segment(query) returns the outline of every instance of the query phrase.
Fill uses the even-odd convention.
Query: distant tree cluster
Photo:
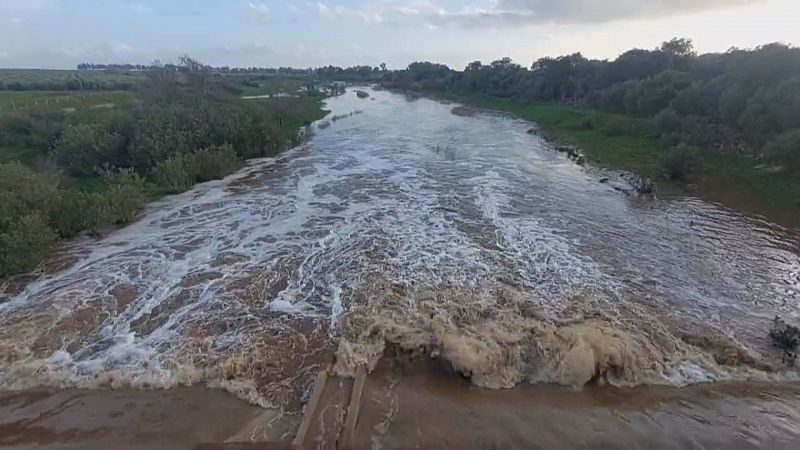
[[[388,70],[386,64],[383,63],[375,67],[366,65],[343,68],[336,66],[329,66],[317,68],[297,68],[285,67],[273,68],[253,67],[207,66],[209,71],[219,74],[239,74],[294,77],[307,77],[325,80],[348,81],[378,81]],[[187,70],[184,64],[163,64],[157,62],[148,65],[132,64],[124,64],[82,63],[77,66],[78,71],[93,71],[142,72],[148,72],[156,70],[169,70],[177,72],[182,72]]]
[[[186,72],[187,68],[182,64],[176,64],[172,63],[162,64],[157,61],[146,65],[136,64],[94,63],[82,63],[77,66],[78,71],[106,71],[129,72],[147,72],[155,70],[171,70],[177,72]],[[299,69],[287,67],[273,68],[249,67],[237,67],[223,66],[217,67],[211,66],[207,66],[209,70],[216,73],[247,74],[253,74],[288,75],[292,76],[299,75],[308,75],[311,69]]]
[[[800,49],[777,43],[761,46],[751,50],[731,49],[727,53],[696,55],[690,40],[676,38],[653,50],[633,49],[612,61],[587,59],[579,53],[553,58],[542,58],[527,69],[506,58],[485,65],[478,61],[471,63],[462,71],[455,71],[443,65],[424,62],[413,63],[405,70],[386,73],[381,82],[386,86],[425,91],[450,91],[463,94],[480,94],[537,102],[559,102],[589,106],[603,110],[650,118],[655,132],[667,143],[764,155],[790,170],[800,170]]]
[[[361,66],[356,66],[345,68],[334,66],[321,67],[313,70],[313,74],[317,79],[332,81],[361,82],[368,82],[377,81],[381,79],[387,71],[386,64],[381,64],[380,66],[374,67],[365,65]]]

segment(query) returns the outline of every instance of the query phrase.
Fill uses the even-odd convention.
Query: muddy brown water
[[[335,375],[350,376],[362,364],[375,371],[388,344],[442,359],[475,387],[495,389],[561,385],[562,389],[530,391],[525,397],[587,401],[580,413],[563,420],[614,422],[619,416],[590,401],[592,386],[576,394],[569,390],[600,383],[622,402],[642,398],[677,415],[661,414],[650,424],[644,412],[607,439],[653,434],[658,422],[687,423],[679,402],[662,402],[654,392],[716,392],[710,397],[697,396],[696,417],[710,422],[687,442],[703,433],[734,439],[740,414],[768,429],[769,417],[790,435],[796,421],[781,405],[793,405],[797,371],[782,364],[766,335],[775,315],[797,322],[800,315],[800,236],[797,230],[691,197],[633,195],[619,172],[577,165],[529,131],[532,124],[484,111],[468,117],[451,114],[453,106],[381,91],[369,91],[374,101],[360,100],[352,93],[329,100],[328,107],[341,119],[318,129],[309,143],[274,159],[254,161],[239,173],[153,204],[138,222],[98,240],[74,240],[41,274],[7,283],[0,307],[0,391],[25,393],[54,389],[124,389],[133,399],[138,391],[200,385],[221,389],[251,403],[295,416],[301,412],[317,372],[332,362]],[[542,410],[520,414],[533,420],[560,417],[561,411],[543,400]],[[497,445],[513,445],[512,420]],[[765,385],[775,396],[740,395]],[[471,390],[490,399],[507,394]],[[545,448],[557,444],[542,437]],[[587,431],[586,440],[602,438]],[[761,434],[755,441],[769,445]]]
[[[428,364],[402,368],[383,362],[373,374],[367,386],[357,431],[359,448],[482,449],[508,449],[512,448],[549,449],[603,448],[614,449],[656,448],[695,449],[797,448],[800,443],[800,385],[749,384],[723,383],[698,385],[681,389],[651,386],[628,389],[591,386],[579,391],[550,385],[520,386],[511,390],[490,390],[477,388],[466,380],[456,380],[453,376]]]
[[[684,388],[642,387],[631,390],[593,386],[580,391],[554,386],[521,386],[511,390],[496,391],[478,388],[465,380],[431,370],[395,370],[382,364],[370,377],[363,397],[360,418],[351,448],[392,449],[503,449],[518,448],[573,449],[577,448],[642,449],[758,448],[791,449],[800,446],[800,385],[750,384],[746,385],[722,383]],[[125,390],[57,391],[32,391],[0,394],[0,447],[19,449],[47,448],[52,449],[192,449],[287,448],[300,419],[252,406],[227,393],[203,388],[176,388],[161,392]],[[326,402],[327,428],[312,435],[304,448],[336,448],[338,426],[344,421],[336,407],[347,403],[335,393]]]

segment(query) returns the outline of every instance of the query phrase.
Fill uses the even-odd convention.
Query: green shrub
[[[630,122],[626,119],[621,117],[613,117],[605,122],[603,131],[605,135],[612,136],[620,136],[628,134],[631,130],[631,126]]]
[[[106,186],[104,191],[88,194],[60,187],[58,176],[50,173],[32,170],[18,163],[0,165],[0,277],[33,269],[48,253],[59,237],[71,237],[86,229],[95,231],[112,224],[123,224],[131,222],[146,201],[146,184],[132,169],[113,171],[106,169],[101,173]]]
[[[653,117],[652,122],[654,127],[661,133],[672,133],[679,129],[681,125],[681,119],[677,112],[671,108],[665,108]]]
[[[98,220],[107,220],[114,224],[126,224],[132,222],[147,200],[146,181],[131,169],[124,169],[117,171],[105,170],[102,175],[107,186],[106,191],[99,196],[105,200],[107,209],[95,205],[94,209]],[[95,202],[99,200],[92,198]]]
[[[774,347],[782,350],[782,361],[788,365],[793,366],[797,357],[798,349],[800,345],[800,328],[788,324],[777,315],[773,321],[773,326],[769,332],[769,336]]]
[[[102,230],[110,226],[116,222],[116,216],[106,192],[97,192],[84,195],[84,210],[83,227],[91,235],[99,235]]]
[[[595,123],[596,121],[594,117],[589,116],[589,117],[584,118],[578,125],[577,129],[587,131],[594,130],[596,126]]]
[[[208,127],[204,125],[208,122],[200,110],[178,102],[172,102],[165,104],[160,102],[148,105],[139,111],[139,120],[129,149],[130,165],[142,169],[153,168],[160,162],[175,154],[191,153],[197,147],[197,142],[207,140]]]
[[[28,109],[0,114],[0,143],[7,145],[23,145],[35,147],[44,150],[58,138],[64,129],[64,112],[43,108],[28,108]]]
[[[666,152],[662,157],[659,164],[663,175],[668,179],[673,180],[685,181],[689,176],[700,168],[700,161],[697,152],[693,149],[684,144],[680,144]]]
[[[57,241],[57,234],[49,227],[45,218],[37,213],[20,216],[0,229],[0,276],[6,276],[24,272],[34,269],[45,256],[50,252]]]
[[[51,217],[58,206],[60,199],[60,181],[59,177],[50,173],[34,171],[18,162],[0,165],[0,191],[7,192],[14,200],[6,200],[14,204],[6,205],[5,209],[14,207],[18,214],[24,214],[30,212],[36,212],[45,218]]]
[[[767,144],[764,149],[764,153],[769,159],[791,171],[800,171],[800,129],[796,129],[778,136]]]
[[[160,162],[152,172],[153,181],[165,192],[169,194],[173,194],[183,192],[189,189],[194,183],[191,171],[191,163],[189,155],[178,154]]]
[[[81,124],[70,126],[66,129],[56,145],[55,155],[59,165],[74,175],[89,175],[94,173],[97,169],[105,165],[114,166],[119,166],[127,163],[122,139],[119,135],[106,129],[105,125],[91,124],[93,125]]]
[[[242,163],[240,158],[230,145],[221,145],[189,154],[181,154],[175,155],[159,163],[152,173],[153,180],[164,192],[172,194],[186,191],[191,188],[193,184],[213,180],[221,179],[239,169]]]
[[[192,172],[194,176],[194,182],[200,182],[221,179],[237,170],[241,165],[241,160],[230,145],[224,145],[199,151],[192,155]]]
[[[92,220],[87,210],[88,199],[88,195],[77,191],[64,189],[60,192],[59,201],[50,219],[51,224],[62,238],[71,238],[87,228],[88,223]]]

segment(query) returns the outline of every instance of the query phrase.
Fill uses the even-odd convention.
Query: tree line
[[[128,72],[148,72],[158,70],[169,70],[177,72],[183,72],[187,70],[183,65],[171,63],[163,64],[157,61],[150,64],[108,63],[93,63],[89,62],[83,63],[77,65],[77,70],[82,71],[105,71]],[[263,74],[276,75],[299,76],[308,75],[314,69],[302,69],[287,67],[271,68],[255,67],[238,67],[222,66],[216,67],[208,65],[207,69],[215,73],[232,74]]]
[[[374,81],[380,79],[383,74],[388,71],[386,64],[382,62],[379,66],[360,65],[344,68],[332,65],[316,68],[303,68],[281,67],[276,68],[260,67],[207,66],[208,70],[214,73],[225,74],[275,75],[294,77],[308,77],[326,80],[347,81]],[[169,70],[177,72],[186,71],[185,67],[180,64],[161,64],[157,62],[147,65],[135,64],[93,63],[87,62],[76,65],[79,71],[98,71],[105,72],[109,71],[124,72],[148,72],[156,70]]]
[[[445,91],[461,94],[475,94],[514,99],[526,102],[556,102],[589,107],[649,119],[654,133],[671,146],[683,145],[765,157],[786,170],[800,171],[800,49],[776,42],[747,50],[732,48],[726,52],[698,55],[694,50],[691,40],[676,38],[653,50],[633,49],[612,60],[592,60],[578,53],[558,57],[541,58],[528,67],[522,67],[507,57],[484,65],[479,61],[471,63],[461,72],[444,65],[427,62],[411,63],[406,70],[385,73],[381,81],[384,86],[423,91]]]

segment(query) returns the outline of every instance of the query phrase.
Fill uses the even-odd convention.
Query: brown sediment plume
[[[569,301],[570,307],[564,308],[559,315],[546,317],[530,310],[531,299],[507,286],[498,286],[495,290],[478,292],[447,286],[436,290],[421,290],[405,295],[389,286],[372,293],[375,299],[353,304],[344,323],[334,371],[340,375],[352,376],[356,368],[362,364],[373,369],[383,354],[386,344],[444,359],[457,371],[480,387],[496,389],[513,387],[522,383],[554,383],[578,388],[593,382],[627,386],[646,384],[680,384],[681,368],[686,365],[699,368],[710,380],[723,375],[722,361],[657,324],[653,317],[638,316],[642,311],[603,311],[589,307],[585,298],[579,295]],[[734,353],[749,356],[737,360],[751,368],[763,370],[770,367],[738,347]]]

